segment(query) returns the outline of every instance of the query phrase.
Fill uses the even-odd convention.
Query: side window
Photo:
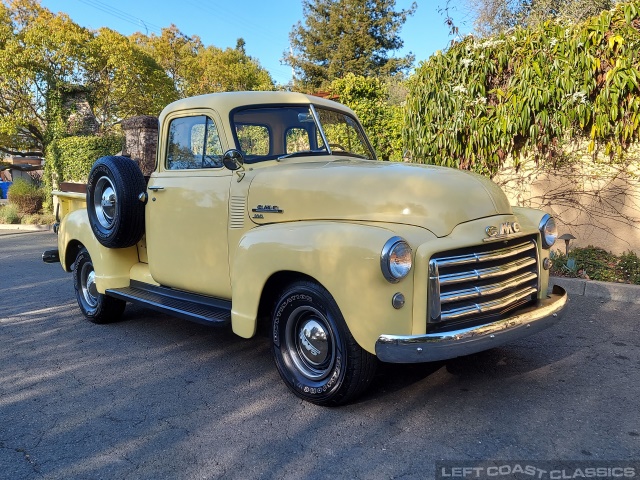
[[[270,137],[269,130],[265,125],[236,124],[236,133],[241,149],[245,155],[250,155],[265,156],[270,154]]]
[[[370,158],[371,153],[368,149],[366,140],[354,119],[340,112],[324,109],[318,109],[318,113],[326,138],[332,149],[337,152],[344,151],[348,151],[366,158]]]
[[[172,170],[194,169],[222,167],[222,148],[216,127],[212,120],[204,115],[173,119],[170,124],[167,149],[166,168]]]

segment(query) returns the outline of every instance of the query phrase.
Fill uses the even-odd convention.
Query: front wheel
[[[97,291],[95,280],[95,273],[91,258],[87,250],[83,247],[78,254],[74,265],[73,274],[74,285],[78,304],[82,312],[87,319],[92,322],[98,324],[108,323],[116,321],[121,317],[126,305],[125,301],[104,295]]]
[[[377,362],[376,357],[362,349],[352,337],[336,303],[328,292],[317,284],[306,281],[300,281],[289,286],[277,302],[272,315],[272,334],[274,359],[280,375],[288,387],[300,398],[319,405],[332,406],[342,404],[354,399],[366,389],[374,378]]]

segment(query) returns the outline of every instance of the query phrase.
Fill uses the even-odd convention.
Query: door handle
[[[149,186],[148,189],[153,191],[155,192],[157,191],[164,190],[164,187],[160,186]]]

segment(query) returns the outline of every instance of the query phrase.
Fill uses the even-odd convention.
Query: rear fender
[[[106,289],[128,287],[130,282],[130,271],[133,265],[139,263],[138,254],[136,246],[126,248],[110,249],[101,245],[92,233],[86,209],[72,211],[62,219],[58,235],[58,244],[61,264],[66,271],[70,271],[80,248],[85,247],[91,256],[96,276],[96,285],[99,292],[104,293]]]

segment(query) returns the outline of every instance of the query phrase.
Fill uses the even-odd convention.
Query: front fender
[[[90,225],[86,209],[79,209],[68,214],[62,219],[58,235],[58,244],[61,264],[66,271],[70,271],[71,266],[75,260],[76,247],[79,243],[86,248],[92,259],[96,277],[96,287],[100,293],[104,293],[106,289],[126,287],[130,284],[130,268],[138,262],[138,254],[136,246],[126,248],[112,249],[102,246],[95,237]]]
[[[521,227],[524,229],[538,230],[540,223],[546,212],[536,209],[525,207],[512,207],[514,213],[517,217]]]
[[[513,207],[514,214],[516,215],[523,231],[530,230],[537,233],[538,241],[538,253],[540,260],[540,270],[539,268],[540,283],[539,298],[542,299],[546,298],[546,295],[549,284],[549,271],[542,268],[543,259],[550,258],[550,249],[544,249],[542,246],[541,235],[539,229],[540,224],[543,218],[547,214],[544,211],[526,207]]]
[[[241,239],[231,267],[232,291],[232,326],[235,333],[243,337],[250,337],[255,334],[258,310],[262,292],[269,278],[276,273],[285,271],[301,273],[313,278],[327,289],[336,301],[355,340],[367,351],[374,353],[376,340],[382,332],[411,331],[413,294],[413,271],[405,279],[394,285],[385,280],[381,272],[380,257],[383,246],[395,233],[388,229],[369,225],[320,221],[316,222],[295,222],[270,225],[254,229],[246,233]],[[397,310],[392,307],[391,299],[396,292],[404,293],[406,300],[405,308]]]

